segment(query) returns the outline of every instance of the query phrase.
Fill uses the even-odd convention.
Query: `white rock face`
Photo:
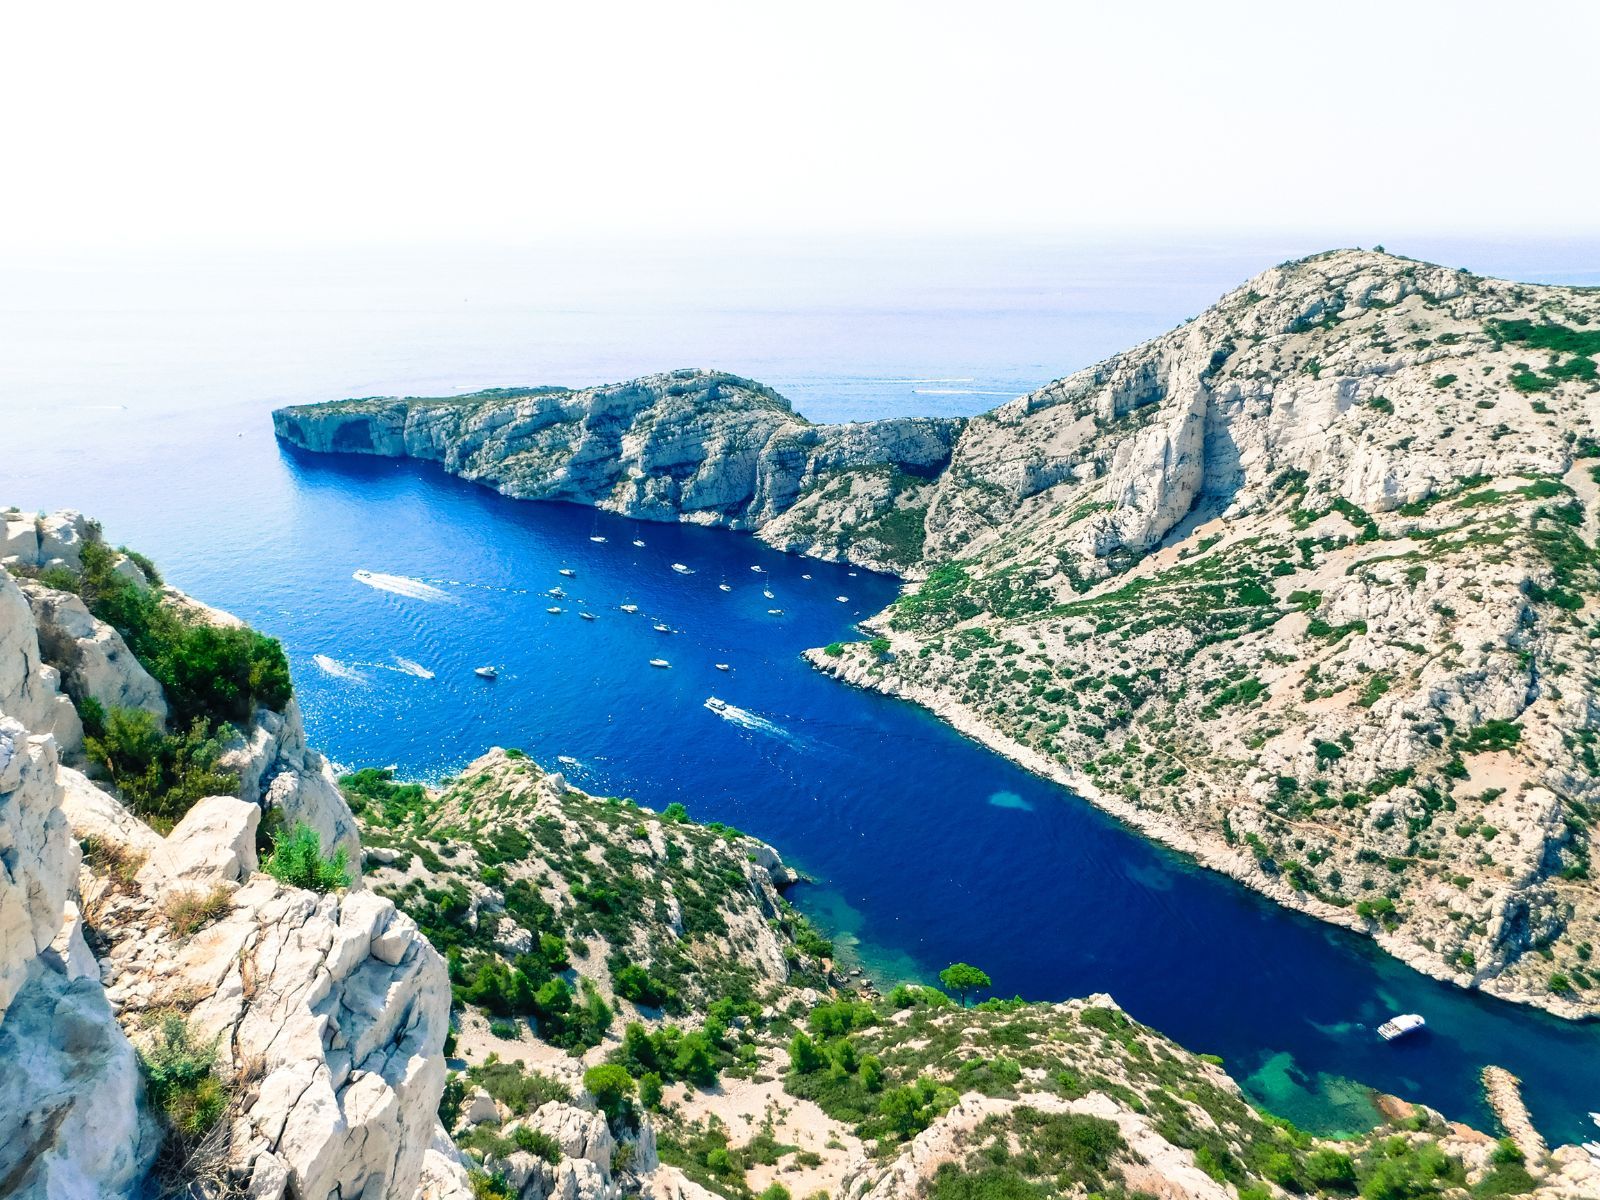
[[[52,738],[32,736],[16,721],[0,715],[0,1019],[4,1015],[37,956],[49,946],[61,928],[66,901],[81,855],[59,806],[59,788],[56,781],[57,753]]]
[[[71,754],[82,742],[82,725],[69,698],[60,691],[60,673],[44,661],[29,601],[8,573],[0,569],[0,710],[34,733],[53,734],[59,747]]]
[[[227,1070],[245,1103],[232,1120],[230,1168],[251,1183],[253,1195],[410,1197],[417,1189],[444,1079],[442,1048],[448,1020],[449,989],[442,959],[390,902],[366,892],[318,897],[255,874],[232,895],[230,912],[185,940],[172,937],[155,913],[171,886],[167,878],[142,874],[138,891],[109,901],[100,925],[112,944],[108,957],[109,994],[126,1018],[188,998],[190,1026],[198,1037],[219,1039]],[[254,809],[234,798],[204,802],[212,813],[171,835],[193,851],[205,840],[244,859],[234,814]],[[151,861],[187,861],[188,851],[175,848]]]
[[[92,526],[82,514],[71,510],[65,510],[41,516],[38,523],[38,538],[39,544],[37,565],[41,567],[61,566],[74,570],[80,569],[82,548],[92,535]]]
[[[78,596],[26,582],[23,587],[33,612],[43,658],[61,672],[63,689],[76,699],[91,697],[107,708],[139,708],[150,712],[164,723],[169,710],[161,688],[132,653],[116,630],[93,616]]]

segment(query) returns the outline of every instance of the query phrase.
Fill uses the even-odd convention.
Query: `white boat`
[[[579,613],[581,619],[588,621],[595,621],[597,618],[595,614],[585,611]]]
[[[1422,1030],[1426,1023],[1421,1015],[1413,1013],[1399,1015],[1380,1025],[1377,1032],[1386,1041],[1391,1041]]]
[[[575,578],[576,574],[575,570],[567,568],[562,568],[557,572],[562,576],[570,578]]]
[[[850,571],[846,573],[850,577],[857,577],[858,572]]]
[[[581,765],[579,760],[574,757],[566,755],[557,755],[557,761],[564,766],[573,767]]]
[[[764,573],[764,569],[759,565],[753,565],[751,568],[752,572],[759,573]]]
[[[803,574],[802,577],[805,580],[811,580],[812,576],[809,574]]]
[[[769,615],[783,615],[784,610],[781,608],[771,608],[767,610]]]
[[[731,669],[730,665],[726,663],[717,663],[715,666],[717,670],[725,672],[730,671]]]
[[[482,678],[491,680],[496,679],[498,673],[495,667],[486,665],[474,668],[474,674]]]
[[[641,539],[635,539],[632,540],[632,545],[639,548],[645,547],[646,543]]]
[[[664,659],[656,658],[649,660],[649,665],[656,668],[670,668],[671,663]]]
[[[1583,1142],[1581,1145],[1595,1163],[1600,1163],[1600,1141]]]
[[[561,587],[557,586],[548,590],[546,593],[550,597],[559,599],[564,598],[566,594]]]
[[[687,575],[695,573],[692,569],[681,563],[672,563],[671,569],[680,574]]]
[[[619,606],[622,611],[632,614],[636,614],[639,610],[637,604],[625,603]]]
[[[763,593],[764,597],[770,599],[774,598],[774,593],[769,589],[763,589]]]
[[[836,596],[836,601],[843,603],[848,603],[848,597],[844,595]]]
[[[560,615],[564,610],[558,606],[549,606],[546,611],[551,614]]]
[[[1591,1112],[1588,1114],[1593,1124],[1600,1128],[1600,1112]]]
[[[721,713],[727,710],[728,706],[725,702],[716,697],[710,697],[704,702],[704,706],[714,712]]]
[[[657,632],[666,633],[672,632],[671,627],[664,623],[656,622],[653,627]]]
[[[723,592],[731,592],[731,586],[725,583],[721,583],[723,584],[719,584],[719,590]]]
[[[607,537],[600,535],[592,535],[589,540],[594,543],[602,544],[607,542]]]

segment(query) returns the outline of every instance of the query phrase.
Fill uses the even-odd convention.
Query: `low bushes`
[[[321,893],[348,887],[351,880],[345,849],[341,847],[331,856],[323,856],[319,834],[304,822],[299,822],[286,834],[281,834],[274,840],[274,850],[262,865],[264,871],[285,884]]]
[[[177,821],[197,801],[205,796],[235,793],[238,787],[237,776],[218,767],[223,748],[203,719],[194,719],[182,733],[164,733],[152,714],[142,709],[116,708],[105,714],[98,730],[87,733],[84,746],[90,759],[103,767],[131,810],[163,831]]]

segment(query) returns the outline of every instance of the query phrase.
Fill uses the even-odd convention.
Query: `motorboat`
[[[558,606],[548,606],[546,612],[557,616],[562,613],[563,609]]]
[[[710,697],[704,702],[704,706],[714,712],[719,714],[726,712],[729,706],[723,701],[716,697]]]
[[[783,615],[784,611],[782,608],[771,608],[767,610],[768,615]]]
[[[549,597],[560,599],[565,598],[566,594],[559,585],[548,590],[546,593]]]
[[[588,621],[593,621],[597,620],[596,615],[590,612],[585,611],[581,611],[579,615],[581,619]]]
[[[637,604],[625,603],[619,606],[622,611],[632,614],[637,614],[639,610]]]
[[[664,623],[656,622],[653,627],[657,632],[666,633],[671,633],[672,631],[670,626]]]
[[[758,564],[751,567],[752,572],[759,573],[764,573],[764,568]]]
[[[770,599],[774,598],[774,593],[769,589],[764,589],[763,592],[764,597]]]
[[[634,547],[641,548],[645,547],[646,543],[641,539],[633,539],[632,544]]]
[[[836,601],[843,603],[847,603],[849,598],[845,595],[840,595],[836,596]]]
[[[731,586],[725,583],[718,584],[720,592],[731,592]]]
[[[1386,1041],[1392,1041],[1417,1032],[1425,1028],[1425,1019],[1419,1014],[1409,1013],[1395,1016],[1378,1027],[1378,1035]]]
[[[592,535],[589,540],[593,543],[602,544],[607,542],[607,538],[602,535]]]
[[[694,573],[693,569],[681,563],[672,563],[671,568],[674,572],[685,575],[689,575]]]
[[[802,575],[802,579],[810,581],[812,579],[812,575],[808,573]]]
[[[671,663],[667,660],[659,658],[654,658],[649,661],[649,665],[655,668],[661,668],[663,669],[670,668]]]
[[[570,578],[575,578],[576,574],[575,570],[568,568],[562,568],[557,572],[562,576]]]
[[[497,669],[490,665],[481,666],[474,669],[474,674],[484,679],[493,680],[497,678],[498,674]]]
[[[731,670],[730,664],[724,663],[715,663],[715,668],[720,671],[727,672]]]

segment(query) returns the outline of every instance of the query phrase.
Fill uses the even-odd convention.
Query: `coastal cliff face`
[[[61,1199],[159,1194],[181,1187],[199,1195],[412,1197],[436,1134],[450,996],[443,959],[391,902],[362,889],[323,895],[259,872],[258,832],[265,817],[279,832],[298,823],[321,833],[321,847],[361,862],[357,825],[324,760],[308,748],[292,698],[276,709],[249,702],[243,729],[209,735],[203,714],[186,730],[163,728],[178,699],[194,714],[194,694],[170,695],[128,643],[148,644],[159,627],[192,657],[219,644],[263,648],[238,622],[158,585],[138,561],[102,546],[97,528],[76,513],[26,518],[12,510],[0,578],[0,1063],[0,1194]],[[230,644],[209,635],[224,627],[240,633]],[[119,613],[121,632],[91,610]],[[130,755],[151,756],[135,773]],[[217,794],[191,796],[203,783]]]
[[[925,703],[976,737],[1281,902],[1365,932],[1422,971],[1570,1015],[1600,1012],[1590,955],[1600,938],[1600,896],[1590,875],[1591,835],[1600,802],[1593,597],[1599,591],[1600,297],[1589,291],[1507,283],[1375,252],[1340,251],[1268,270],[1174,331],[965,422],[806,426],[767,390],[725,377],[691,372],[587,391],[313,405],[274,414],[280,437],[305,448],[417,455],[513,495],[581,500],[637,515],[732,524],[787,549],[894,569],[921,584],[869,625],[890,642],[830,648],[812,659],[845,679]],[[624,396],[633,439],[574,436],[613,405]],[[740,496],[732,511],[697,498]]]
[[[272,415],[279,438],[308,450],[406,457],[438,462],[448,471],[517,498],[578,502],[650,520],[675,520],[747,530],[788,549],[895,570],[914,570],[923,557],[919,531],[929,482],[944,470],[964,421],[928,418],[815,427],[795,414],[786,400],[759,384],[719,372],[679,371],[616,385],[582,389],[501,389],[446,399],[367,399],[280,409]]]

